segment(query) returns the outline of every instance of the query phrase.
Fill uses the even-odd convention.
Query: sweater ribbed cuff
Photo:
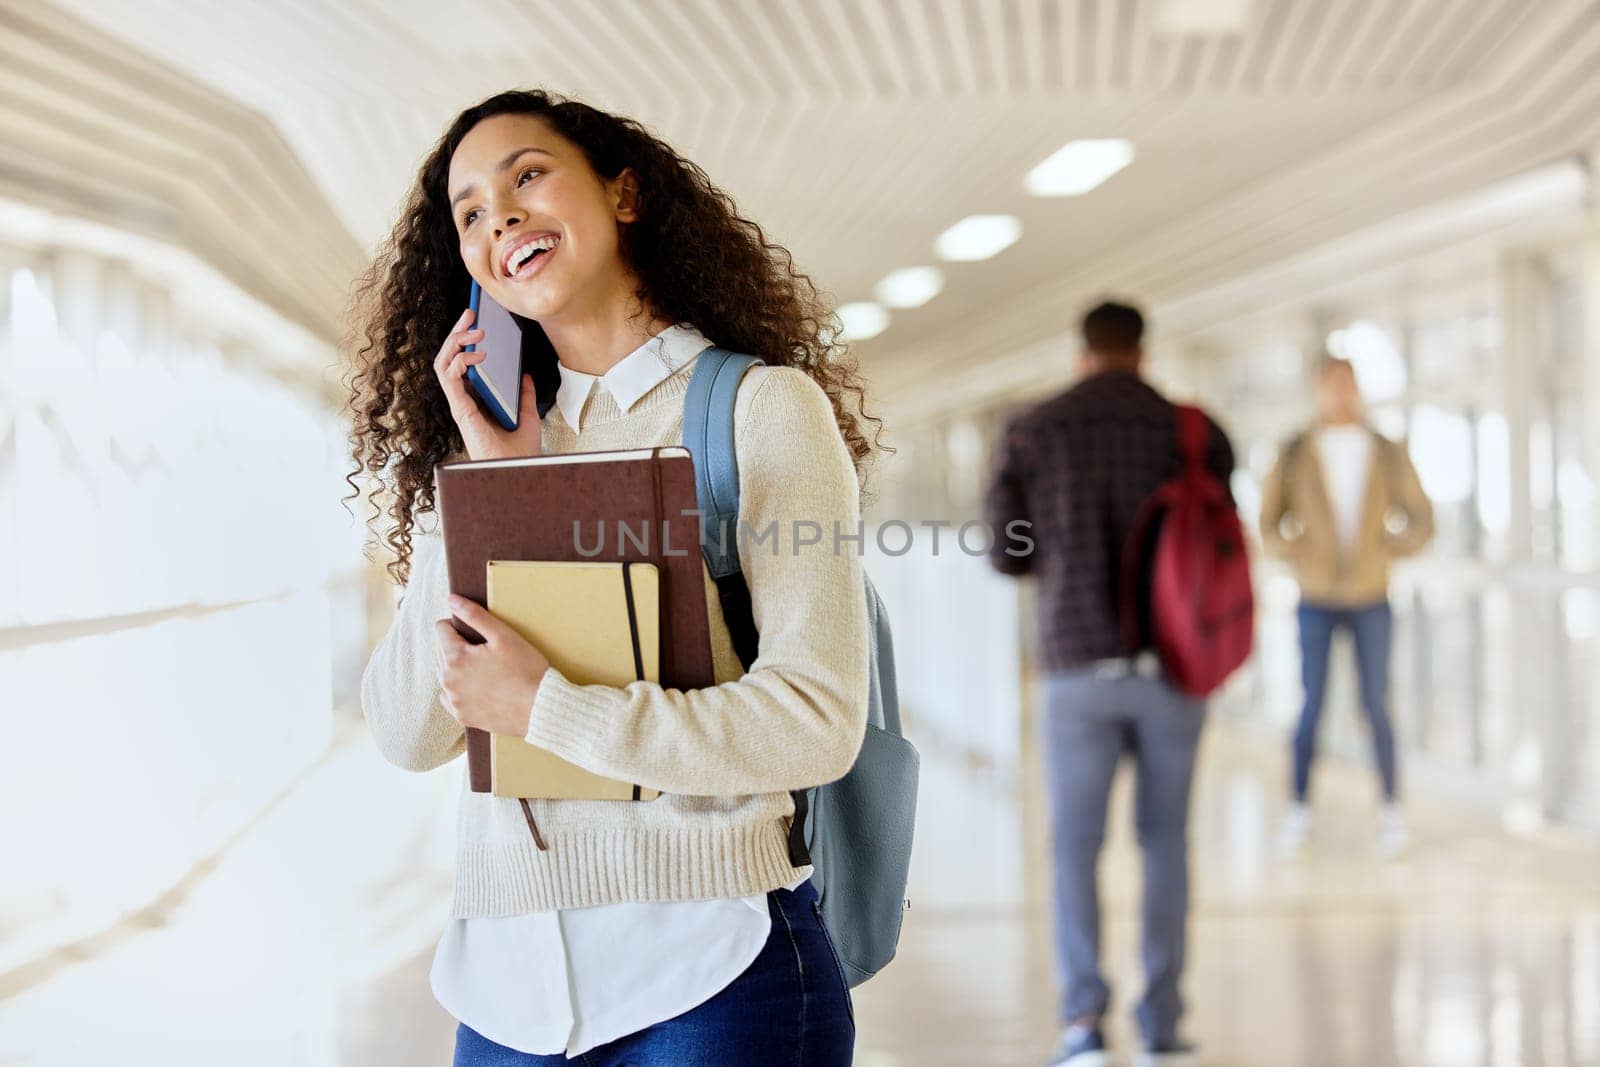
[[[530,715],[529,724],[524,739],[529,743],[582,766],[586,763],[583,755],[594,750],[600,737],[626,705],[628,697],[622,690],[606,686],[581,686],[569,680],[554,667],[550,667],[541,681]]]

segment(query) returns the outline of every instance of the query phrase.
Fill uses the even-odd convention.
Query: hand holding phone
[[[524,457],[538,455],[541,449],[541,427],[531,375],[520,372],[520,330],[512,317],[478,289],[475,282],[470,302],[477,306],[464,311],[435,357],[434,366],[470,460]],[[478,323],[478,315],[488,315],[488,322]],[[505,320],[495,326],[500,314]]]

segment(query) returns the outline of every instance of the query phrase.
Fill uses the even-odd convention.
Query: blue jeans
[[[574,1064],[591,1067],[847,1067],[852,1061],[855,1032],[853,1010],[841,965],[821,921],[816,890],[809,881],[792,892],[780,889],[767,894],[772,933],[758,956],[744,972],[716,996],[688,1012],[574,1057],[526,1054],[494,1043],[463,1024],[458,1025],[453,1067],[551,1067]]]
[[[1386,801],[1393,801],[1397,794],[1397,760],[1388,704],[1389,670],[1393,618],[1387,600],[1364,606],[1345,608],[1302,603],[1297,610],[1302,661],[1302,673],[1305,701],[1293,742],[1294,796],[1301,804],[1306,801],[1316,746],[1316,737],[1323,705],[1333,631],[1345,626],[1354,639],[1361,702],[1371,729],[1374,752]]]
[[[1185,960],[1188,901],[1188,815],[1195,759],[1205,711],[1203,702],[1180,693],[1161,680],[1136,676],[1108,678],[1086,669],[1054,674],[1045,679],[1044,753],[1051,807],[1058,963],[1065,988],[1060,1014],[1062,1023],[1106,1014],[1111,992],[1099,966],[1100,932],[1097,872],[1113,775],[1124,752],[1132,755],[1137,770],[1135,819],[1143,863],[1142,948],[1147,987],[1136,1013],[1147,1043],[1174,1042],[1183,1006],[1179,987]]]

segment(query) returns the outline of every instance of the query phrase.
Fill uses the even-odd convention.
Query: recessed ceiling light
[[[880,334],[888,327],[890,320],[889,312],[881,305],[871,302],[857,302],[841,305],[836,311],[842,325],[842,339],[848,341],[867,340]]]
[[[1011,245],[1020,237],[1022,227],[1019,218],[1009,215],[973,215],[959,221],[937,237],[933,246],[941,258],[951,261],[975,261],[990,258]]]
[[[1070,142],[1033,168],[1026,176],[1025,186],[1030,193],[1037,196],[1076,196],[1088,192],[1128,165],[1134,158],[1134,148],[1130,141],[1119,139],[1081,139]]]
[[[944,284],[944,274],[936,267],[911,267],[892,272],[878,283],[874,291],[879,300],[888,307],[905,309],[920,307],[942,291]]]
[[[1225,35],[1242,34],[1249,28],[1254,4],[1252,0],[1158,0],[1151,17],[1153,27],[1158,34],[1212,34]]]

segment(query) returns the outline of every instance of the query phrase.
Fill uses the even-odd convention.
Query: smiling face
[[[620,249],[620,227],[636,219],[634,181],[629,170],[608,181],[596,174],[582,151],[536,116],[504,113],[481,121],[462,138],[451,159],[447,187],[462,260],[471,276],[503,307],[536,321],[549,322],[581,314],[591,305],[635,286]]]

